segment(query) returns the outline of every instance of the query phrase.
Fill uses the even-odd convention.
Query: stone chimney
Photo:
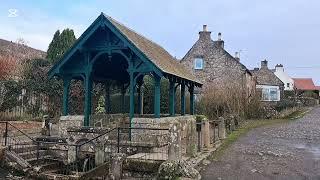
[[[218,46],[221,46],[219,47],[224,48],[224,41],[222,39],[222,35],[220,31],[218,34],[218,38],[216,42]]]
[[[261,60],[261,69],[268,69],[268,61],[267,60],[263,60],[262,62]]]
[[[199,38],[200,40],[209,41],[211,40],[211,32],[207,30],[207,25],[203,25],[203,30],[199,32]]]
[[[284,72],[284,69],[282,64],[277,64],[275,67],[276,72]]]
[[[235,54],[234,58],[239,61],[240,61],[239,52],[235,52]]]

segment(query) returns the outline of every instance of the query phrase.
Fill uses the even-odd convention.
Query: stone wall
[[[196,152],[197,140],[196,125],[196,121],[194,116],[187,115],[185,116],[166,117],[158,118],[133,118],[132,121],[133,127],[155,128],[168,128],[166,129],[176,128],[179,133],[181,138],[180,153],[184,156],[194,156]],[[153,135],[148,134],[145,132],[140,132],[141,135],[147,138],[149,138],[153,136]]]

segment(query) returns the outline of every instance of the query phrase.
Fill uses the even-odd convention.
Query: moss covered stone
[[[158,179],[168,179],[170,180],[182,178],[201,179],[201,176],[199,172],[188,164],[185,160],[177,160],[173,161],[172,159],[161,164],[159,168],[158,175]]]

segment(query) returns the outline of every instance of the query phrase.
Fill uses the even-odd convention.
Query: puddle
[[[312,159],[319,160],[320,160],[320,145],[308,144],[295,144],[294,147],[301,150],[304,150],[311,153],[312,154],[314,158]]]

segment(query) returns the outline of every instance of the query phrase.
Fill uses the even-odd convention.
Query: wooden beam
[[[170,108],[169,110],[170,116],[175,116],[175,81],[171,80],[168,82],[170,82],[169,89],[169,108]]]
[[[161,77],[156,74],[154,74],[154,114],[155,118],[160,118],[160,95],[161,81]]]
[[[183,82],[185,81],[181,82],[181,115],[185,115],[185,82]]]

